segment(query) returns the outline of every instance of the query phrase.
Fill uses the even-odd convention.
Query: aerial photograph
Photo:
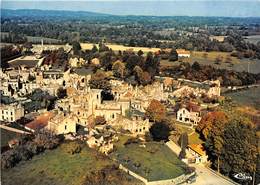
[[[0,126],[1,162],[0,185],[189,185],[260,185],[260,0],[1,0],[0,91]]]

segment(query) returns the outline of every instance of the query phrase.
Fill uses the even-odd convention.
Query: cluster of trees
[[[24,104],[25,111],[27,112],[31,112],[46,108],[48,110],[50,110],[54,108],[54,104],[57,98],[57,97],[49,95],[49,93],[40,89],[35,89],[29,96],[28,94],[28,98],[32,100],[31,101]],[[59,97],[63,97],[64,96],[63,92],[60,92],[64,90],[58,90],[59,93],[58,94]]]
[[[92,50],[87,52],[86,60],[90,60],[94,58],[99,58],[100,62],[100,67],[104,70],[97,70],[90,80],[90,84],[92,88],[110,89],[109,85],[108,80],[112,75],[106,71],[112,71],[114,77],[124,80],[134,85],[146,85],[150,83],[154,80],[155,75],[159,75],[160,57],[150,52],[145,56],[141,49],[136,55],[133,51],[128,51],[120,52],[116,53],[103,44],[100,44],[99,51],[94,45]]]
[[[232,53],[232,57],[233,56],[240,58],[255,58],[260,59],[260,42],[259,42],[256,44],[250,43],[245,41],[241,34],[235,33],[237,34],[231,34],[227,37],[225,39],[226,42],[233,46],[236,50],[236,51]]]
[[[171,76],[190,79],[191,80],[202,81],[215,79],[219,79],[221,83],[221,85],[226,86],[231,86],[248,85],[256,83],[260,78],[260,74],[253,74],[245,72],[237,72],[229,70],[223,69],[217,69],[209,65],[201,65],[197,62],[195,62],[191,65],[188,63],[182,63],[178,65],[161,69],[163,75],[167,76]]]
[[[24,136],[18,139],[19,144],[15,146],[12,149],[8,150],[1,155],[1,168],[3,169],[7,168],[11,168],[21,161],[30,160],[33,156],[38,154],[42,152],[47,149],[50,150],[55,148],[60,144],[61,140],[61,138],[50,133],[45,131],[42,131],[37,133],[33,136]]]
[[[228,116],[226,112],[219,111],[209,113],[204,116],[196,129],[201,134],[202,138],[206,140],[205,146],[213,166],[213,167],[223,174],[231,176],[237,173],[247,173],[252,176],[256,171],[257,157],[259,161],[258,151],[258,147],[257,149],[259,139],[255,125],[248,119],[242,115],[242,116],[235,112]]]
[[[120,170],[118,165],[114,164],[110,165],[108,165],[99,170],[95,170],[91,171],[89,175],[87,175],[83,184],[84,185],[101,185],[99,184],[105,185],[118,184],[125,185],[136,184],[136,181],[132,179],[129,178],[124,172]]]
[[[167,141],[169,136],[170,136],[170,131],[174,129],[174,128],[171,127],[169,120],[166,119],[166,109],[165,107],[160,101],[156,100],[152,100],[148,107],[146,111],[146,115],[150,120],[154,122],[150,129],[150,133],[153,140],[158,141],[162,141],[160,140]]]
[[[53,68],[57,68],[65,70],[67,69],[68,61],[68,53],[65,52],[63,48],[59,48],[58,50],[50,51],[43,51],[42,55],[46,55],[45,56],[43,63],[47,65],[53,65]]]
[[[177,48],[184,48],[189,50],[210,51],[224,51],[226,52],[239,51],[235,56],[259,58],[259,44],[250,44],[245,41],[243,36],[259,31],[258,20],[253,18],[237,19],[239,18],[223,18],[219,22],[219,18],[207,17],[203,18],[189,17],[152,17],[133,17],[129,18],[118,16],[104,16],[93,18],[84,17],[84,20],[78,16],[73,20],[70,18],[59,17],[54,20],[53,17],[41,17],[36,18],[28,17],[27,19],[19,18],[4,18],[1,22],[2,32],[7,32],[8,36],[4,37],[4,42],[23,43],[27,41],[26,36],[43,37],[57,39],[65,43],[73,43],[76,41],[96,43],[103,39],[107,42],[112,43],[121,44],[129,46],[167,48],[172,48],[173,46]],[[210,39],[210,35],[214,35],[227,36],[223,42]],[[174,30],[168,28],[175,28]]]
[[[13,59],[13,58],[21,56],[21,53],[22,49],[18,47],[16,48],[12,45],[8,45],[1,47],[0,54],[1,52],[1,68],[8,68],[9,66],[10,65],[6,62],[9,60]]]

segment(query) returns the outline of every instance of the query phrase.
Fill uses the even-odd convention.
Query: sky
[[[87,11],[118,15],[137,15],[172,16],[215,16],[238,17],[260,17],[260,0],[167,0],[148,0],[144,1],[132,0],[65,0],[54,0],[56,1],[48,0],[31,0],[27,1],[23,0],[1,0],[1,8],[12,9],[32,9],[55,10]]]

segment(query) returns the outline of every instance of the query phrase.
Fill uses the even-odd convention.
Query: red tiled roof
[[[52,112],[47,112],[43,114],[42,114],[39,116],[34,120],[25,125],[25,127],[33,130],[45,128],[43,127],[47,126],[48,122],[54,115]]]
[[[197,105],[193,103],[188,103],[186,106],[187,109],[191,112],[200,112],[200,107]]]

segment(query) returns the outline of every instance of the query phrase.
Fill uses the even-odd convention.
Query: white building
[[[188,105],[187,107],[180,108],[177,112],[177,121],[184,123],[191,124],[192,126],[196,126],[200,120],[201,120],[199,107],[195,106]]]
[[[18,104],[2,105],[4,104],[0,105],[0,120],[2,121],[13,122],[23,117],[24,115],[24,108],[19,104]]]
[[[180,57],[189,58],[190,56],[190,52],[184,49],[176,49],[176,51],[178,55],[178,57]]]

